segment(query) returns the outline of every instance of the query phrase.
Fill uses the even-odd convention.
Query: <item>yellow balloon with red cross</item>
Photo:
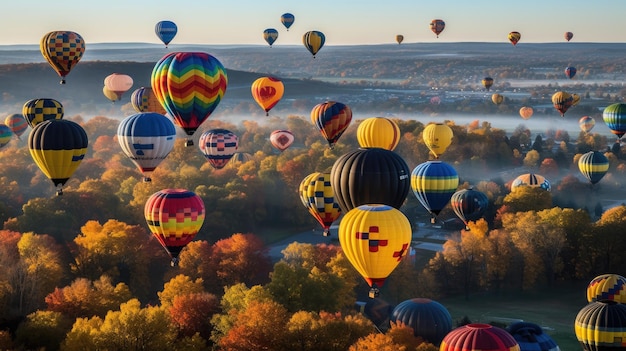
[[[341,247],[348,260],[367,282],[371,288],[369,297],[376,297],[387,278],[398,265],[409,250],[412,236],[412,231],[409,221],[403,213],[391,206],[379,204],[366,204],[354,208],[346,213],[340,223],[338,234]]]

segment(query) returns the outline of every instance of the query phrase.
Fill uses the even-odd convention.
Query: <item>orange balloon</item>
[[[251,88],[251,92],[254,99],[261,108],[266,112],[266,116],[268,116],[270,111],[281,99],[284,93],[284,85],[278,78],[272,77],[261,77],[253,82]]]
[[[526,120],[530,118],[533,114],[534,112],[532,108],[524,106],[519,111],[520,116],[524,119]]]

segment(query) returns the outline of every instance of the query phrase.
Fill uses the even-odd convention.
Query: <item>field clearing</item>
[[[545,332],[552,337],[563,351],[581,350],[581,347],[576,338],[574,331],[574,324],[577,313],[587,304],[586,297],[586,283],[561,285],[550,290],[515,294],[506,294],[502,296],[472,296],[469,301],[461,297],[437,300],[446,307],[452,316],[453,326],[466,315],[472,322],[491,323],[502,323],[509,324],[516,320],[535,323],[543,327]]]

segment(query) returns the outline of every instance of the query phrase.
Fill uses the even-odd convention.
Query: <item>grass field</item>
[[[463,297],[437,300],[446,307],[452,316],[454,327],[456,322],[466,316],[473,322],[489,323],[493,324],[511,322],[518,320],[535,323],[543,327],[546,333],[551,336],[559,346],[562,351],[573,351],[581,349],[574,332],[574,324],[577,313],[587,304],[586,295],[586,283],[561,285],[550,290],[538,292],[530,292],[511,294],[500,296],[472,296],[468,302]]]

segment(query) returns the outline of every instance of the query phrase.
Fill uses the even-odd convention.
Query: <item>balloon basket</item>
[[[373,299],[379,297],[380,293],[380,290],[375,286],[371,288],[368,294],[369,298]]]

